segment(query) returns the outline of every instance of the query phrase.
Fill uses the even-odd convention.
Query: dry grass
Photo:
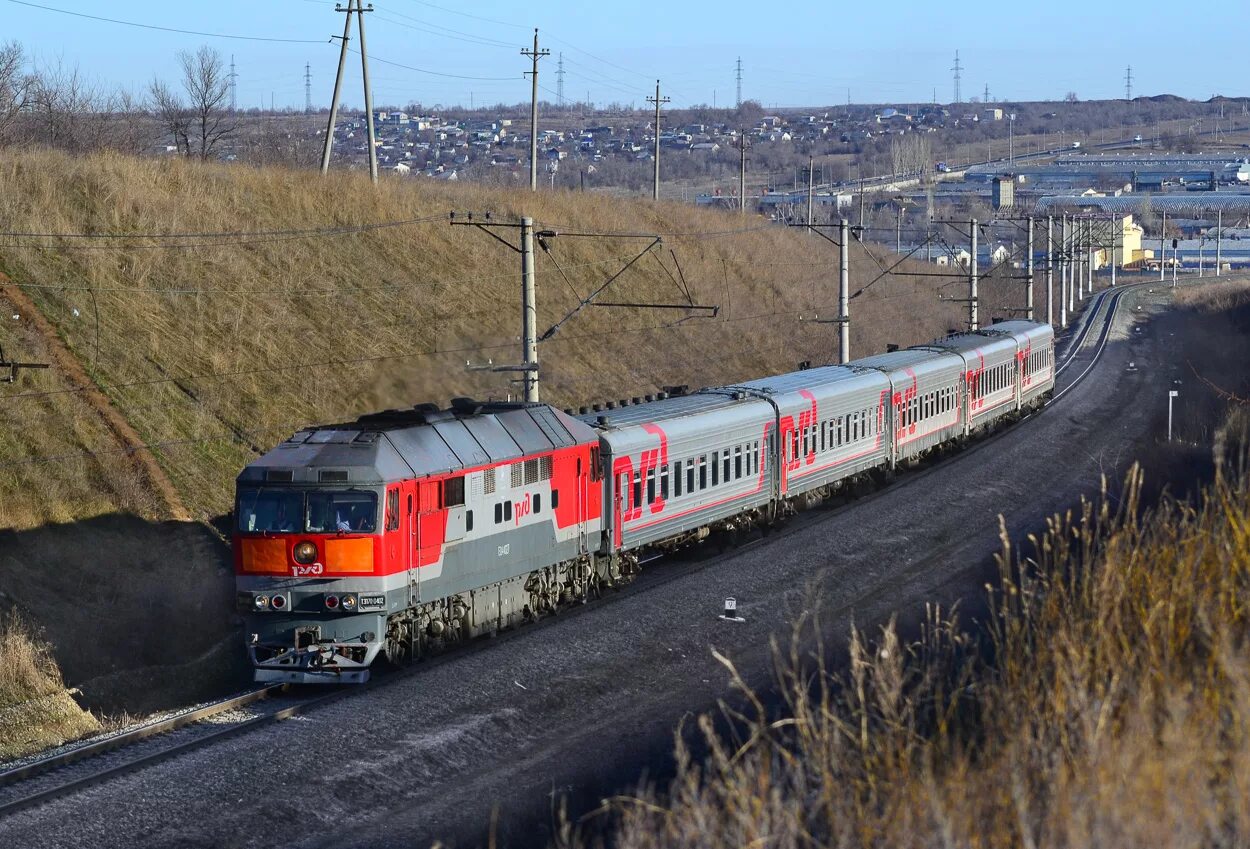
[[[736,716],[740,736],[724,737],[706,715],[698,721],[710,753],[700,760],[679,746],[679,768],[669,796],[617,801],[613,845],[627,849],[688,846],[849,847],[1201,847],[1244,846],[1250,838],[1250,609],[1250,484],[1220,479],[1197,506],[1168,502],[1149,514],[1139,510],[1140,473],[1133,471],[1122,495],[1055,518],[1021,562],[1004,535],[1001,588],[992,593],[992,632],[980,642],[968,636],[954,618],[932,613],[916,643],[903,645],[892,626],[873,639],[858,631],[851,639],[849,673],[836,676],[808,646],[813,626],[807,622],[787,651],[778,651],[783,709],[771,712],[747,690],[747,714]]]
[[[0,619],[0,761],[14,758],[77,738],[100,729],[92,715],[80,709],[65,690],[60,673],[47,645],[34,636],[23,620],[13,612]]]
[[[611,291],[614,301],[673,301],[680,299],[673,277],[685,277],[695,301],[722,306],[716,320],[637,310],[587,309],[541,348],[545,399],[568,406],[636,394],[674,383],[701,385],[792,369],[799,360],[828,361],[836,353],[836,327],[806,320],[836,314],[837,251],[821,239],[752,219],[745,233],[739,216],[677,204],[609,199],[595,194],[523,192],[389,179],[373,190],[362,176],[134,159],[113,155],[73,158],[50,152],[0,152],[0,231],[136,233],[229,232],[334,226],[422,217],[417,224],[331,238],[91,241],[56,239],[0,239],[0,267],[26,292],[155,454],[195,517],[209,517],[229,508],[233,477],[249,458],[300,425],[463,394],[502,396],[513,389],[500,374],[465,371],[466,359],[513,362],[517,356],[517,256],[478,230],[446,223],[448,210],[491,211],[499,220],[529,214],[543,227],[569,231],[667,233],[663,249],[637,263]],[[65,389],[56,373],[29,372],[8,399],[0,448],[0,498],[9,527],[95,515],[109,509],[160,518],[159,500],[124,480],[131,463],[66,396],[32,394]],[[962,323],[961,305],[936,301],[941,281],[902,277],[878,283],[852,302],[854,356],[928,339]],[[643,240],[562,237],[538,258],[540,328],[552,324],[645,244]],[[983,316],[1020,294],[1018,283],[984,286]],[[877,267],[856,247],[852,253],[853,291],[877,277]],[[38,354],[36,342],[5,339],[24,353]],[[56,463],[23,464],[64,454],[77,458]],[[97,456],[83,459],[82,447],[98,448]]]

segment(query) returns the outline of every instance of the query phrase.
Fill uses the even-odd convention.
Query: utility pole
[[[375,185],[378,181],[378,166],[372,95],[368,68],[364,21],[363,15],[365,11],[374,11],[371,3],[366,10],[363,4],[363,0],[356,0],[357,17],[362,65],[362,81],[364,90],[369,156],[370,179]]]
[[[740,156],[739,191],[740,209],[740,216],[745,216],[747,207],[745,176],[747,162],[746,151],[747,148],[745,131],[742,131],[739,138]]]
[[[1132,100],[1132,70],[1131,65],[1126,68],[1125,83],[1125,91],[1126,93],[1125,98],[1128,102]]]
[[[1160,240],[1160,281],[1163,282],[1165,278],[1166,244],[1166,232],[1167,214],[1165,210],[1162,215],[1161,233]]]
[[[859,218],[858,225],[862,234],[865,217],[865,196],[864,179],[861,171],[859,182],[860,186],[859,199]]]
[[[234,56],[232,53],[231,59],[229,79],[230,83],[230,111],[233,113],[237,111],[237,76]]]
[[[1085,294],[1087,298],[1092,296],[1094,287],[1094,275],[1096,260],[1096,254],[1094,232],[1094,221],[1092,217],[1087,220],[1087,236],[1088,256],[1087,283]]]
[[[565,100],[564,78],[565,74],[563,63],[563,52],[558,53],[558,63],[556,75],[557,77],[557,106],[563,107]]]
[[[1111,243],[1110,254],[1111,276],[1111,286],[1113,289],[1116,285],[1116,277],[1117,257],[1116,252],[1118,244],[1122,241],[1123,222],[1117,215],[1113,214],[1110,221],[1111,227]]]
[[[896,254],[901,255],[901,224],[903,212],[903,208],[900,203],[896,208]]]
[[[322,174],[328,173],[332,150],[334,132],[349,40],[352,11],[352,0],[350,0],[346,9],[336,4],[336,11],[345,12],[345,23],[340,52],[323,150],[321,169]]]
[[[1031,322],[1034,318],[1034,218],[1030,215],[1027,220],[1027,252],[1026,311],[1026,316]]]
[[[529,217],[521,217],[522,303],[523,324],[522,328],[523,348],[525,370],[523,374],[524,400],[528,403],[537,403],[539,399],[538,366],[537,351],[534,248],[533,241],[533,219]]]
[[[537,192],[537,144],[538,122],[538,64],[540,59],[549,55],[550,51],[546,49],[540,50],[538,40],[538,28],[534,29],[533,50],[521,49],[521,55],[531,58],[532,62],[532,69],[530,73],[532,85],[530,134],[530,188],[532,192]]]
[[[956,50],[955,55],[954,64],[951,70],[954,72],[954,103],[957,104],[961,103],[961,75],[962,67],[960,62],[959,51]]]
[[[1222,250],[1222,209],[1217,212],[1216,252],[1216,257],[1215,276],[1219,277],[1221,274]]]
[[[1046,290],[1047,294],[1046,323],[1053,327],[1054,321],[1053,309],[1054,305],[1053,276],[1053,263],[1052,259],[1053,243],[1053,216],[1047,215],[1046,235],[1047,242],[1046,253]]]
[[[1060,297],[1059,301],[1060,307],[1060,327],[1067,328],[1068,318],[1070,290],[1068,279],[1068,246],[1069,230],[1068,217],[1066,213],[1062,215],[1060,235]]]
[[[310,63],[306,62],[305,73],[305,93],[306,97],[305,114],[312,114],[311,79]]]
[[[660,110],[662,105],[670,102],[670,98],[660,96],[660,81],[656,80],[656,97],[648,97],[647,101],[655,104],[654,137],[653,200],[659,201],[660,169]]]
[[[736,64],[736,107],[740,109],[742,102],[742,59],[739,57]]]
[[[840,363],[845,364],[850,361],[850,328],[849,305],[849,223],[847,219],[841,218],[839,224],[840,264],[839,289],[839,323],[840,331],[839,335]]]
[[[977,219],[971,218],[970,223],[971,255],[969,269],[969,322],[970,330],[974,332],[979,329],[978,314],[978,226]]]
[[[812,232],[811,227],[813,223],[813,200],[814,178],[814,157],[809,156],[809,169],[807,193],[807,234]]]

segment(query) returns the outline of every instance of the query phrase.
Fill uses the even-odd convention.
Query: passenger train
[[[1048,324],[1013,320],[884,355],[692,392],[678,388],[629,403],[598,405],[577,415],[541,404],[453,401],[449,409],[426,405],[363,416],[355,422],[303,429],[243,469],[238,478],[233,548],[239,607],[245,613],[250,657],[257,682],[361,683],[381,653],[399,665],[450,644],[549,614],[633,579],[641,556],[768,525],[878,471],[888,471],[1043,404],[1055,388],[1054,337]]]

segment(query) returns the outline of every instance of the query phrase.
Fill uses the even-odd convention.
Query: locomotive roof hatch
[[[261,483],[279,478],[293,484],[316,484],[326,480],[322,473],[332,469],[337,483],[372,485],[399,480],[445,474],[461,469],[489,465],[580,444],[597,443],[598,436],[592,427],[544,404],[478,403],[458,398],[447,411],[431,405],[364,415],[355,422],[304,428],[245,467],[237,479],[241,483]]]

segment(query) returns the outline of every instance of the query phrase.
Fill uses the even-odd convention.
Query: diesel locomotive
[[[1049,324],[1013,320],[891,353],[724,386],[658,394],[638,403],[607,403],[574,415],[545,405],[454,400],[446,410],[431,404],[363,416],[351,423],[304,428],[247,466],[238,477],[233,548],[239,606],[245,616],[248,650],[257,681],[361,683],[380,654],[399,665],[444,646],[550,614],[632,580],[642,556],[770,524],[879,470],[890,470],[1042,405],[1055,388],[1054,337]]]

